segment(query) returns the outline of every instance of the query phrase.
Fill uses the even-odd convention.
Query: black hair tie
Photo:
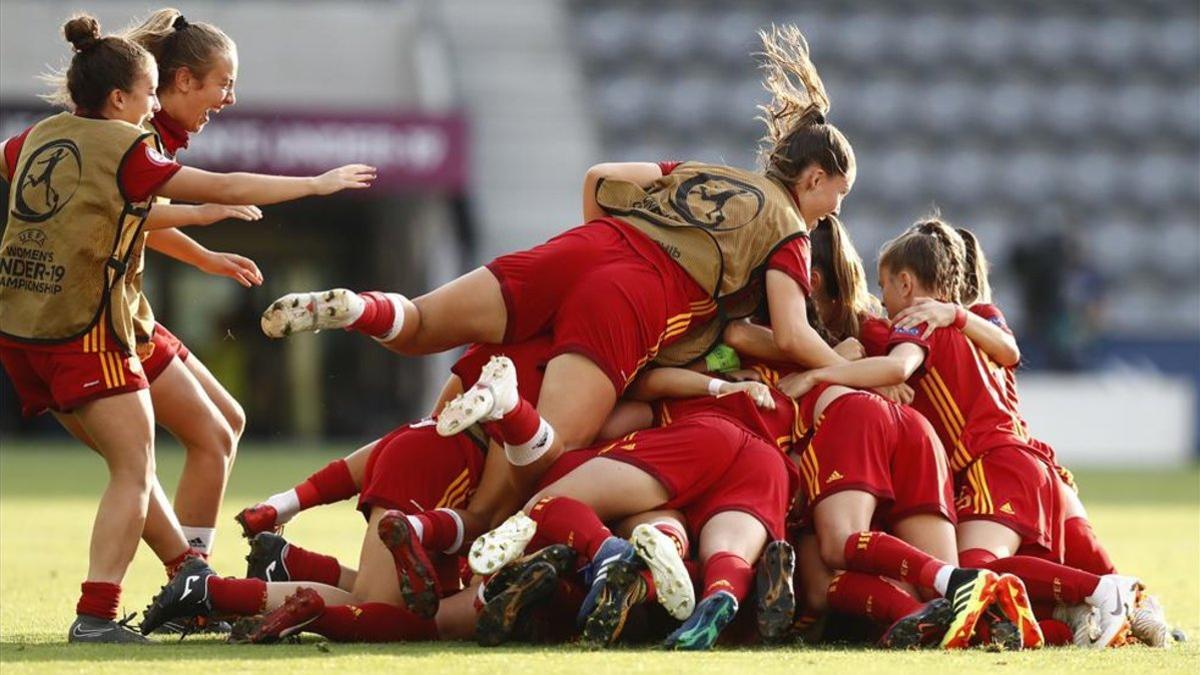
[[[826,124],[826,119],[824,114],[818,111],[813,115],[813,120],[814,124],[821,125]]]
[[[176,31],[180,31],[186,28],[190,25],[186,19],[183,15],[179,15],[174,21],[172,25]]]

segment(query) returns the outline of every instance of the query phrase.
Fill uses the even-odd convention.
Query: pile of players
[[[341,289],[288,294],[265,310],[261,326],[272,338],[331,327],[360,332],[399,354],[425,354],[471,344],[455,366],[432,417],[403,426],[237,516],[251,543],[247,579],[220,578],[199,558],[188,561],[145,611],[143,630],[189,616],[241,616],[231,639],[265,644],[307,630],[335,640],[380,641],[476,638],[481,644],[578,639],[593,646],[656,641],[675,649],[709,649],[719,641],[783,643],[831,634],[866,636],[887,648],[996,646],[1031,650],[1049,643],[1105,648],[1136,641],[1162,648],[1172,638],[1161,609],[1136,578],[1118,574],[1091,528],[1069,473],[1057,463],[1052,449],[1032,436],[1018,409],[1016,341],[989,296],[986,260],[975,237],[936,218],[923,219],[886,244],[879,256],[882,305],[867,290],[862,263],[835,214],[854,181],[854,154],[827,117],[828,101],[799,31],[786,27],[762,34],[767,86],[775,98],[764,110],[768,131],[762,174],[700,163],[604,164],[589,170],[583,190],[585,224],[528,251],[509,254],[420,298]],[[283,539],[274,531],[304,509],[355,497],[368,524],[357,569]],[[860,620],[851,629],[830,615]]]

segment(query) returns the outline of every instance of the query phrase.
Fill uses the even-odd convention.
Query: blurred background
[[[160,321],[178,335],[245,406],[250,439],[364,441],[427,412],[454,355],[406,360],[341,332],[271,342],[258,331],[259,312],[282,292],[338,286],[388,289],[416,296],[506,251],[527,247],[580,222],[580,188],[585,168],[599,161],[693,159],[753,168],[760,131],[756,107],[765,100],[756,66],[757,30],[774,22],[795,22],[805,33],[834,105],[829,118],[845,131],[857,151],[860,173],[842,213],[873,279],[878,246],[930,210],[977,233],[993,265],[992,284],[1022,346],[1022,407],[1036,434],[1057,446],[1066,463],[1174,465],[1196,459],[1200,377],[1200,5],[1194,0],[981,1],[619,2],[544,0],[223,1],[177,3],[189,20],[217,24],[239,44],[238,104],[215,118],[179,159],[202,168],[308,174],[350,161],[378,165],[380,183],[363,193],[269,207],[263,222],[194,228],[187,232],[210,248],[252,256],[267,276],[263,287],[249,291],[149,252],[146,289]],[[9,137],[46,114],[36,76],[69,55],[59,27],[71,13],[85,7],[113,32],[159,5],[125,1],[4,0],[0,7],[0,137]],[[63,436],[51,417],[21,421],[13,391],[6,379],[0,382],[0,439]]]

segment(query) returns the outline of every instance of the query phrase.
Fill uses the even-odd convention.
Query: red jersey
[[[956,472],[993,449],[1006,446],[1023,446],[1050,464],[1054,463],[1053,451],[1043,444],[1031,444],[1026,425],[1004,391],[1003,380],[988,365],[989,361],[979,348],[957,329],[951,327],[939,328],[926,340],[921,337],[927,327],[923,324],[914,328],[892,328],[889,350],[902,342],[919,345],[926,353],[922,367],[908,380],[915,392],[913,406],[933,424],[950,458],[951,469]]]
[[[126,156],[119,169],[118,179],[125,196],[130,201],[137,202],[147,200],[182,167],[171,159],[144,143],[140,143]],[[8,139],[3,146],[3,178],[11,183],[17,162],[25,139],[32,127]]]
[[[718,416],[729,420],[765,442],[787,453],[795,442],[804,436],[804,432],[797,426],[798,408],[796,402],[772,387],[772,393],[776,406],[774,411],[758,407],[747,393],[739,392],[717,396],[705,396],[683,399],[670,399],[659,401],[655,406],[656,418],[663,427],[683,419],[701,415]]]
[[[450,371],[461,379],[464,389],[472,386],[478,379],[482,369],[493,355],[504,355],[511,359],[515,367],[519,391],[523,398],[536,404],[553,344],[549,335],[535,337],[525,342],[505,345],[481,344],[474,344],[469,347],[460,359],[453,364]]]
[[[863,346],[866,356],[879,356],[886,355],[891,335],[891,325],[888,320],[878,317],[869,317],[861,322],[858,339]]]

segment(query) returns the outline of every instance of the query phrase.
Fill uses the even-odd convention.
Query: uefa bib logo
[[[49,142],[34,151],[13,187],[16,191],[12,215],[27,222],[34,223],[43,222],[54,216],[71,200],[81,181],[81,154],[76,144],[66,138]]]
[[[763,192],[751,184],[733,178],[700,173],[679,185],[672,200],[676,210],[687,223],[715,231],[725,231],[741,228],[753,221],[763,209],[765,198]],[[725,226],[726,219],[736,211],[746,216],[737,218],[738,225]]]

